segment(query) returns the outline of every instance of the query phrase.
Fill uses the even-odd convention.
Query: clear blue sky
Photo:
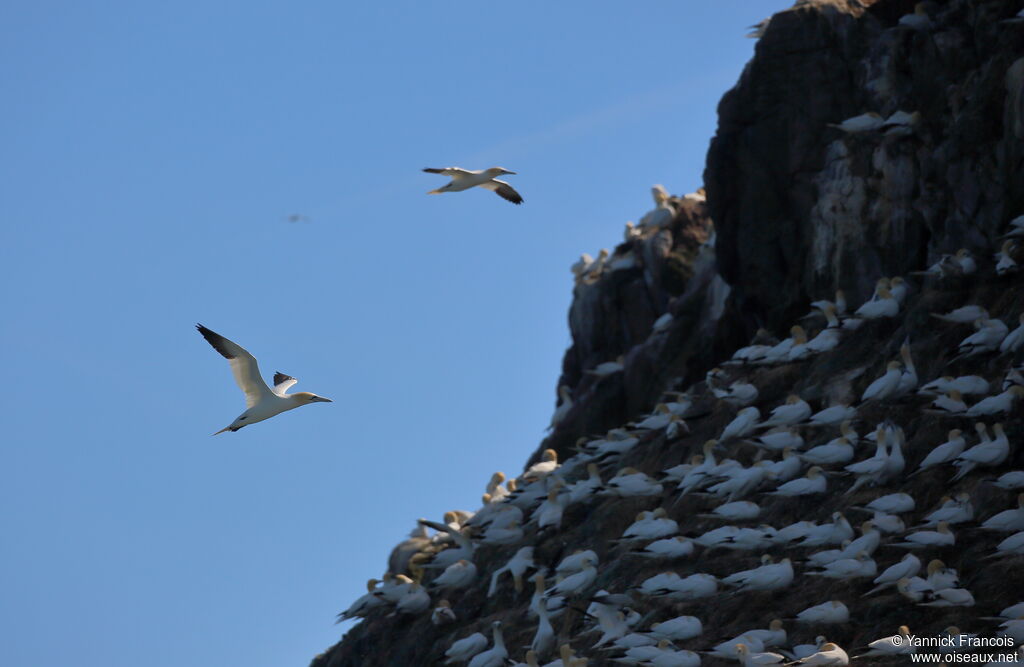
[[[70,2],[13,0],[0,5],[0,204],[2,271],[0,334],[4,373],[0,499],[0,665],[50,665],[58,654],[87,666],[184,665],[301,666],[341,635],[333,620],[385,566],[387,552],[424,516],[438,519],[449,508],[475,509],[492,471],[517,472],[541,438],[553,408],[572,285],[568,268],[578,255],[618,243],[624,223],[647,211],[654,182],[680,195],[698,188],[719,97],[734,83],[753,50],[744,28],[789,3],[778,0],[469,3],[387,2]],[[231,434],[209,437],[244,409],[226,364],[192,328],[199,321],[255,353],[266,376],[278,370],[300,378],[297,388],[334,398]],[[422,166],[507,167],[527,203],[518,208],[483,190],[428,198],[424,192],[445,183]],[[292,212],[311,221],[286,223]]]

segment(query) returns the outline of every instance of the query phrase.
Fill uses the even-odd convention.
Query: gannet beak
[[[333,402],[333,400],[328,398],[319,396],[315,396],[311,401],[312,402]]]
[[[504,170],[504,174],[516,175],[517,173],[517,172],[506,170]]]
[[[214,436],[224,432],[230,430],[230,427],[226,427],[218,431],[213,434]]]

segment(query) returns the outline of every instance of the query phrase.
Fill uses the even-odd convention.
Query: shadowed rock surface
[[[801,320],[811,302],[845,290],[851,311],[870,298],[879,277],[905,276],[910,289],[897,317],[868,321],[845,335],[836,350],[773,366],[729,366],[717,388],[739,379],[756,386],[762,416],[796,393],[818,410],[839,401],[856,402],[908,339],[920,385],[943,375],[979,375],[989,380],[996,395],[1022,351],[957,359],[957,344],[973,331],[970,324],[944,324],[930,316],[969,304],[983,305],[1013,331],[1024,308],[1020,272],[995,277],[993,257],[1010,220],[1024,210],[1024,22],[1003,22],[1021,8],[1009,0],[953,0],[929,5],[930,30],[895,27],[913,2],[812,1],[773,16],[751,62],[719,106],[719,129],[710,147],[705,175],[707,202],[699,196],[673,197],[645,217],[634,234],[611,253],[603,269],[577,282],[568,320],[574,343],[565,355],[559,385],[568,388],[573,404],[530,460],[551,447],[565,463],[555,474],[532,485],[542,496],[556,475],[569,484],[587,477],[584,456],[573,458],[579,439],[595,440],[652,410],[667,389],[689,389],[688,432],[637,431],[638,444],[621,456],[597,459],[604,482],[627,465],[658,479],[663,470],[690,460],[735,417],[738,407],[717,399],[703,378],[764,326],[780,340],[800,320],[812,336],[825,324],[820,318]],[[975,520],[953,526],[957,544],[916,550],[923,564],[936,557],[955,569],[976,601],[974,607],[920,607],[891,590],[865,598],[872,578],[839,581],[808,575],[807,555],[828,548],[775,544],[754,550],[704,549],[670,563],[626,554],[643,546],[614,543],[639,512],[664,508],[685,536],[695,537],[728,522],[701,517],[725,501],[699,493],[679,497],[673,482],[647,497],[594,496],[566,506],[560,528],[540,530],[527,519],[522,538],[510,544],[478,544],[472,558],[480,574],[468,589],[439,591],[430,585],[439,572],[428,569],[423,581],[433,600],[450,599],[457,622],[435,627],[427,612],[395,617],[389,607],[372,610],[335,645],[312,661],[315,667],[439,664],[452,642],[502,622],[510,660],[522,662],[538,623],[527,615],[532,583],[517,595],[506,577],[488,598],[489,577],[522,546],[535,545],[534,562],[550,571],[568,554],[591,548],[599,558],[597,577],[553,624],[558,637],[595,665],[612,664],[623,653],[591,648],[601,635],[583,615],[596,590],[624,593],[659,572],[729,574],[758,566],[762,555],[793,560],[794,583],[779,592],[722,592],[689,603],[639,595],[629,606],[639,614],[636,632],[684,613],[700,618],[705,632],[675,645],[694,652],[829,600],[841,600],[851,610],[848,624],[808,626],[785,620],[790,646],[824,635],[850,652],[907,625],[918,636],[934,636],[950,625],[991,638],[999,624],[977,619],[1024,600],[1023,555],[983,561],[1009,533],[978,530],[979,522],[1016,504],[1016,491],[999,489],[989,481],[1006,471],[1024,469],[1022,401],[1008,413],[975,419],[923,412],[932,398],[912,394],[858,405],[854,426],[863,438],[886,419],[904,430],[906,469],[893,480],[846,495],[853,482],[840,465],[826,466],[828,493],[797,498],[748,495],[763,508],[759,518],[738,525],[783,527],[803,518],[823,524],[839,511],[855,526],[871,516],[850,508],[899,490],[915,497],[916,509],[902,516],[909,530],[950,494],[968,493],[975,508]],[[951,428],[962,429],[972,447],[976,422],[1005,424],[1011,453],[1000,466],[978,469],[955,483],[951,464],[908,477]],[[851,134],[829,126],[871,110],[888,117],[897,110],[921,113],[915,125]],[[963,247],[977,259],[977,273],[942,277],[909,277]],[[734,439],[715,453],[750,467],[760,455],[756,447]],[[903,557],[899,534],[884,536],[875,556],[879,572]],[[800,426],[806,450],[838,436],[837,426]],[[600,376],[587,372],[621,356],[623,370]],[[906,657],[864,659],[860,664],[907,664]],[[855,462],[872,456],[873,443],[857,446]],[[704,665],[738,663],[704,655]],[[653,329],[666,312],[673,320]],[[529,520],[533,508],[519,497]]]

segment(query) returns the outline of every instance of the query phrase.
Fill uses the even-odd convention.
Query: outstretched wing
[[[261,376],[256,359],[241,346],[198,323],[196,328],[213,348],[228,360],[236,382],[246,396],[246,407],[250,408],[272,392]]]
[[[493,191],[506,200],[518,205],[524,201],[520,194],[507,182],[496,179],[481,184],[480,186]]]
[[[457,167],[447,167],[443,168],[424,168],[423,172],[441,174],[452,178],[468,176],[473,174],[473,172]]]
[[[276,372],[273,378],[274,385],[271,391],[280,396],[284,396],[289,388],[296,384],[298,380],[292,377],[282,373]]]

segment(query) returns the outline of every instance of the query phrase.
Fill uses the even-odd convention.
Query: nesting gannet
[[[749,501],[737,501],[726,503],[715,508],[711,514],[698,514],[697,516],[703,518],[708,518],[723,519],[733,521],[752,520],[759,516],[761,509],[757,504]]]
[[[856,414],[856,409],[849,405],[844,403],[839,403],[823,409],[812,415],[808,421],[809,424],[822,426],[840,424],[846,421],[853,419]]]
[[[228,426],[213,434],[215,435],[228,431],[234,432],[248,425],[268,419],[281,413],[308,404],[318,402],[332,402],[331,400],[308,392],[300,392],[293,394],[286,394],[287,390],[296,383],[296,379],[278,372],[274,377],[274,388],[269,388],[261,376],[256,359],[242,347],[198,323],[196,328],[213,348],[228,360],[236,382],[245,395],[247,409]]]
[[[786,558],[778,563],[766,563],[754,569],[738,572],[723,578],[722,583],[733,586],[737,586],[737,591],[767,591],[778,590],[788,587],[793,581],[794,573],[790,559]]]
[[[939,508],[926,515],[920,525],[926,527],[937,525],[940,521],[952,525],[973,521],[974,517],[974,508],[969,494],[965,492],[959,492],[955,498],[945,497],[941,500],[942,504]]]
[[[883,117],[876,112],[868,112],[847,119],[838,124],[828,124],[829,127],[833,127],[841,130],[846,133],[857,133],[875,130],[881,128],[885,121]]]
[[[720,389],[712,386],[711,389],[714,396],[732,405],[741,406],[747,406],[756,401],[759,392],[753,384],[741,381],[733,382],[727,389]]]
[[[765,429],[777,426],[789,426],[797,424],[808,418],[813,413],[808,403],[796,395],[792,394],[787,397],[784,404],[773,409],[769,416],[765,421],[758,425],[758,428]]]
[[[431,600],[429,595],[418,582],[413,582],[402,597],[398,601],[395,606],[396,612],[400,614],[418,614],[430,608]]]
[[[350,605],[348,609],[338,614],[337,619],[337,623],[347,619],[363,617],[372,609],[382,606],[386,603],[380,596],[376,595],[377,589],[377,585],[382,582],[376,579],[370,579],[367,583],[367,592]]]
[[[533,639],[529,648],[537,655],[542,657],[546,655],[554,649],[556,637],[555,632],[549,618],[549,614],[547,610],[543,605],[538,608],[538,626]]]
[[[1018,318],[1019,326],[1008,333],[1000,344],[999,349],[1000,353],[1015,352],[1024,344],[1024,313],[1021,313]]]
[[[790,663],[795,665],[820,666],[831,666],[840,667],[849,665],[849,658],[846,652],[840,647],[833,643],[825,643],[818,652]]]
[[[917,652],[914,644],[911,640],[912,636],[907,626],[900,626],[898,635],[883,638],[869,643],[868,646],[869,651],[858,656],[860,658],[882,655],[903,655]]]
[[[990,390],[990,385],[988,381],[977,375],[955,377],[951,376],[943,376],[924,385],[917,391],[919,395],[934,396],[946,393],[955,389],[963,396],[987,394]]]
[[[912,553],[908,553],[898,562],[890,566],[875,578],[872,582],[877,585],[872,589],[863,595],[865,597],[894,586],[901,580],[913,577],[920,571],[921,565],[920,559]]]
[[[953,461],[953,465],[957,467],[958,471],[950,481],[957,481],[965,476],[977,467],[988,467],[997,466],[1003,463],[1009,455],[1009,443],[1001,423],[997,423],[992,427],[996,436],[993,440],[988,438],[985,423],[978,423],[975,427],[982,441],[961,454]]]
[[[455,641],[444,654],[446,658],[445,664],[454,664],[458,662],[464,662],[468,661],[488,647],[487,637],[478,631],[462,639]]]
[[[849,610],[843,602],[834,600],[810,607],[798,613],[795,619],[798,623],[817,624],[841,624],[849,621]]]
[[[1009,332],[1007,325],[999,319],[985,318],[974,321],[976,332],[961,341],[957,349],[958,356],[954,360],[966,357],[971,357],[998,350],[1003,341]]]
[[[477,186],[493,191],[506,200],[518,205],[522,203],[523,199],[509,183],[497,179],[497,177],[506,174],[514,175],[516,173],[500,167],[493,167],[483,170],[467,170],[457,167],[448,167],[444,168],[424,168],[423,172],[441,174],[453,179],[443,187],[428,192],[428,194],[437,194],[461,191]]]
[[[649,634],[657,639],[666,639],[674,641],[682,641],[699,636],[703,633],[703,627],[701,621],[697,618],[693,616],[680,616],[661,622],[653,623],[650,627]]]
[[[584,372],[587,374],[602,377],[624,371],[624,356],[620,355],[616,360],[603,362],[591,369]]]
[[[767,495],[783,496],[792,497],[822,493],[826,492],[827,486],[827,481],[822,473],[822,469],[818,466],[812,466],[808,471],[805,477],[790,481],[783,484],[773,491],[767,492]]]
[[[994,415],[1010,412],[1015,400],[1024,396],[1024,387],[1017,385],[1013,385],[998,395],[988,397],[969,407],[965,413],[966,416],[971,417]]]
[[[724,428],[718,441],[725,442],[734,438],[742,438],[754,431],[760,419],[760,411],[755,407],[747,407],[740,410],[732,421]]]
[[[883,127],[887,135],[895,135],[900,136],[912,133],[914,127],[920,122],[922,115],[917,111],[909,113],[901,110],[897,110],[890,115],[884,122]]]
[[[671,536],[678,532],[678,525],[676,521],[668,518],[664,508],[658,508],[652,512],[642,512],[638,514],[634,523],[627,527],[619,541],[651,540]]]
[[[561,562],[556,567],[556,574],[565,576],[579,572],[583,570],[587,563],[591,563],[596,566],[599,562],[597,554],[592,550],[584,550],[578,551],[563,558]]]
[[[433,585],[439,587],[445,587],[457,589],[467,587],[473,582],[476,577],[477,571],[476,565],[470,561],[463,559],[447,567],[441,575],[434,579]]]
[[[972,323],[979,319],[989,319],[989,312],[983,307],[976,305],[967,305],[955,309],[947,313],[943,314],[932,313],[931,316],[937,319],[950,323],[965,324]]]
[[[589,587],[595,580],[597,575],[596,564],[596,559],[585,559],[583,568],[574,574],[570,575],[559,581],[545,593],[545,597],[548,598],[557,595],[569,596],[574,595]]]
[[[693,541],[689,538],[681,536],[675,536],[657,540],[648,544],[641,550],[628,552],[627,555],[638,556],[648,558],[667,559],[675,559],[687,557],[693,554],[694,550]]]
[[[1016,272],[1021,268],[1013,256],[1016,249],[1016,241],[1009,239],[1003,243],[1000,251],[995,256],[996,262],[996,272],[998,276],[1008,275]]]
[[[442,599],[437,604],[431,614],[431,623],[436,626],[441,626],[456,622],[457,618],[448,600]]]
[[[804,573],[809,576],[819,576],[827,578],[844,580],[863,577],[874,577],[877,573],[877,567],[875,562],[865,551],[861,551],[853,558],[842,558],[827,564],[819,571],[809,571]]]
[[[761,435],[747,440],[758,448],[773,452],[780,452],[788,448],[796,450],[802,449],[805,443],[797,428],[791,427],[781,427],[775,428]]]
[[[663,490],[663,486],[645,474],[631,467],[622,469],[605,484],[605,490],[600,493],[604,495],[616,495],[624,498],[628,497],[660,495]]]
[[[1004,532],[1015,532],[1024,531],[1024,493],[1018,494],[1018,507],[1016,508],[1005,510],[994,515],[982,523],[981,528],[985,530],[990,530]]]
[[[995,480],[990,480],[993,485],[1004,490],[1010,491],[1024,488],[1024,470],[1018,470],[1005,473]]]
[[[492,623],[493,647],[474,656],[470,661],[468,667],[504,667],[508,654],[504,642],[500,622],[496,621]]]
[[[738,660],[743,667],[758,667],[762,665],[779,665],[787,660],[786,656],[772,652],[752,652],[743,642],[736,645],[736,656]]]
[[[861,402],[865,402],[871,400],[883,400],[895,394],[898,390],[902,374],[901,363],[897,361],[890,361],[887,365],[885,373],[870,383],[861,396]]]
[[[899,312],[899,303],[893,295],[888,287],[883,286],[877,289],[878,298],[875,300],[870,300],[861,305],[854,313],[856,317],[863,319],[875,319],[891,317],[895,317]]]
[[[933,449],[921,462],[917,470],[909,476],[914,476],[930,468],[953,461],[964,451],[966,444],[962,435],[962,431],[958,429],[953,429],[948,432],[947,440]]]
[[[890,544],[887,546],[896,546],[910,548],[914,548],[944,546],[952,546],[955,542],[955,536],[950,530],[947,523],[943,522],[939,522],[935,531],[918,531],[907,535],[904,542]]]
[[[933,414],[948,415],[956,415],[964,413],[967,409],[967,405],[964,401],[960,392],[954,389],[949,391],[946,395],[942,395],[933,400],[929,407],[925,412]]]
[[[961,589],[950,588],[934,591],[924,591],[923,596],[924,602],[919,602],[917,606],[940,607],[969,607],[974,606],[975,602],[973,595],[966,589]]]

